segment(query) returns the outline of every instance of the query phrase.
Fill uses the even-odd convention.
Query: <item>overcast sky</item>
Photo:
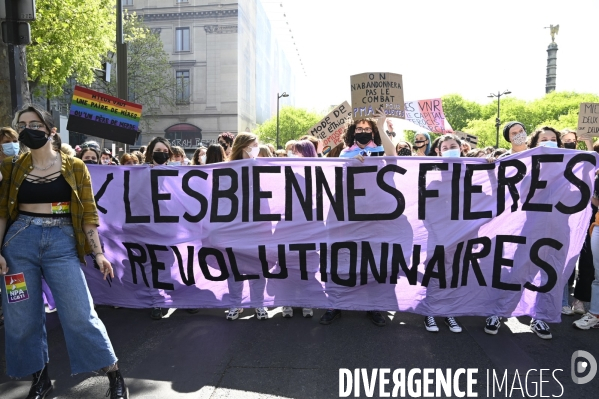
[[[515,97],[530,100],[544,96],[548,45],[552,42],[547,26],[559,24],[557,64],[557,90],[599,93],[599,0],[505,0],[501,1],[473,0],[430,0],[426,1],[382,0],[357,1],[353,0],[263,0],[264,6],[273,21],[273,27],[297,73],[299,93],[295,93],[297,106],[320,109],[348,100],[350,104],[349,75],[367,72],[390,72],[403,74],[405,101],[439,97],[451,93],[458,93],[471,100],[487,103],[489,93],[509,89]],[[307,76],[302,78],[300,57]]]

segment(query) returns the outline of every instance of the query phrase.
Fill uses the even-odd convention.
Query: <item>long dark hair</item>
[[[206,160],[205,164],[209,164],[223,162],[227,159],[223,147],[219,144],[210,144],[206,151]]]
[[[539,135],[545,131],[549,131],[554,133],[556,137],[557,146],[562,149],[563,145],[561,139],[561,134],[555,129],[552,127],[546,126],[536,130],[531,136],[530,139],[529,148],[534,148],[538,146]]]
[[[372,130],[373,134],[373,142],[379,147],[382,143],[377,125],[375,120],[368,118],[363,118],[354,121],[348,128],[343,136],[343,140],[346,147],[350,147],[354,145],[354,140],[355,132],[357,124],[363,122],[367,122],[370,126]]]
[[[155,147],[157,143],[161,143],[165,145],[168,149],[169,153],[169,157],[172,158],[173,156],[173,151],[169,141],[166,139],[162,137],[155,137],[148,145],[145,154],[145,162],[151,164],[155,163],[154,162],[153,157],[154,146]]]

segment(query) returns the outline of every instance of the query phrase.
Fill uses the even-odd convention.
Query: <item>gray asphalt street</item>
[[[317,321],[322,312],[316,309],[314,319],[303,319],[299,308],[292,319],[282,319],[279,307],[269,311],[271,318],[265,321],[257,320],[252,310],[246,310],[237,321],[226,321],[224,309],[202,310],[194,315],[178,309],[162,320],[150,320],[149,310],[98,307],[97,311],[107,327],[133,398],[334,398],[339,397],[339,369],[374,368],[406,369],[421,368],[478,368],[477,382],[474,388],[479,397],[492,397],[492,392],[487,394],[486,370],[495,370],[496,374],[507,372],[510,387],[515,384],[511,397],[540,397],[538,392],[540,369],[551,369],[543,372],[543,395],[555,395],[564,398],[595,398],[599,387],[599,376],[585,385],[574,384],[570,376],[570,359],[575,350],[585,350],[599,359],[599,330],[579,331],[570,326],[575,317],[564,316],[562,324],[552,324],[553,340],[542,340],[528,329],[529,318],[510,319],[494,337],[483,332],[484,319],[480,317],[458,318],[465,330],[459,334],[451,333],[438,317],[440,332],[431,334],[425,330],[422,316],[404,313],[385,313],[389,318],[387,327],[377,327],[371,323],[364,312],[345,312],[332,325],[322,326]],[[49,371],[55,387],[51,397],[66,398],[103,398],[107,388],[107,377],[90,374],[71,376],[65,344],[57,313],[47,314],[50,354]],[[26,398],[30,383],[30,379],[12,380],[5,375],[4,357],[2,353],[3,374],[0,378],[0,399]],[[519,391],[518,380],[524,385],[527,370],[536,369],[528,374],[528,396]],[[495,397],[506,397],[505,390],[501,393],[496,388]],[[0,332],[0,342],[4,346],[4,328]],[[555,372],[559,385],[550,374],[556,369],[564,370]],[[367,397],[361,388],[359,397]],[[373,397],[379,397],[378,386]]]

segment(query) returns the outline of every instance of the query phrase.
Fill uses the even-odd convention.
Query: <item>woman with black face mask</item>
[[[425,156],[430,154],[431,148],[431,143],[430,136],[427,132],[423,132],[415,134],[413,149],[414,147],[414,156]]]
[[[146,164],[155,165],[164,165],[172,158],[174,154],[171,146],[168,140],[162,137],[156,137],[149,143],[145,154],[145,158]]]
[[[100,154],[98,150],[96,148],[88,146],[83,146],[80,151],[77,155],[77,157],[83,161],[86,164],[91,165],[89,164],[94,164],[96,165],[100,163]]]
[[[377,110],[374,116],[376,120],[369,118],[355,120],[348,128],[343,138],[345,147],[341,152],[339,157],[344,158],[356,158],[363,162],[365,156],[396,156],[395,146],[387,134],[379,134],[384,131],[386,116],[382,110]]]
[[[58,309],[70,360],[71,375],[101,369],[109,376],[111,398],[128,398],[128,393],[117,363],[117,359],[104,325],[96,314],[81,266],[86,254],[92,253],[104,278],[114,277],[112,266],[102,251],[97,229],[99,222],[89,171],[80,159],[62,154],[54,149],[54,137],[56,133],[51,115],[35,106],[27,106],[15,116],[14,125],[19,134],[19,141],[32,150],[15,158],[5,158],[0,168],[4,180],[0,188],[0,237],[4,237],[0,259],[1,289],[4,296],[5,335],[7,375],[19,378],[29,374],[34,376],[28,398],[43,398],[53,389],[48,370],[48,351],[42,295],[42,275],[52,291]]]
[[[566,129],[561,132],[561,139],[563,146],[563,148],[570,149],[576,149],[578,141],[576,132],[574,130]]]

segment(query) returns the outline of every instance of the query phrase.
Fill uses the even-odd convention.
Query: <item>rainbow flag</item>
[[[75,86],[70,109],[67,130],[95,136],[134,145],[139,133],[139,124],[142,113],[142,106],[112,96],[79,86]]]

